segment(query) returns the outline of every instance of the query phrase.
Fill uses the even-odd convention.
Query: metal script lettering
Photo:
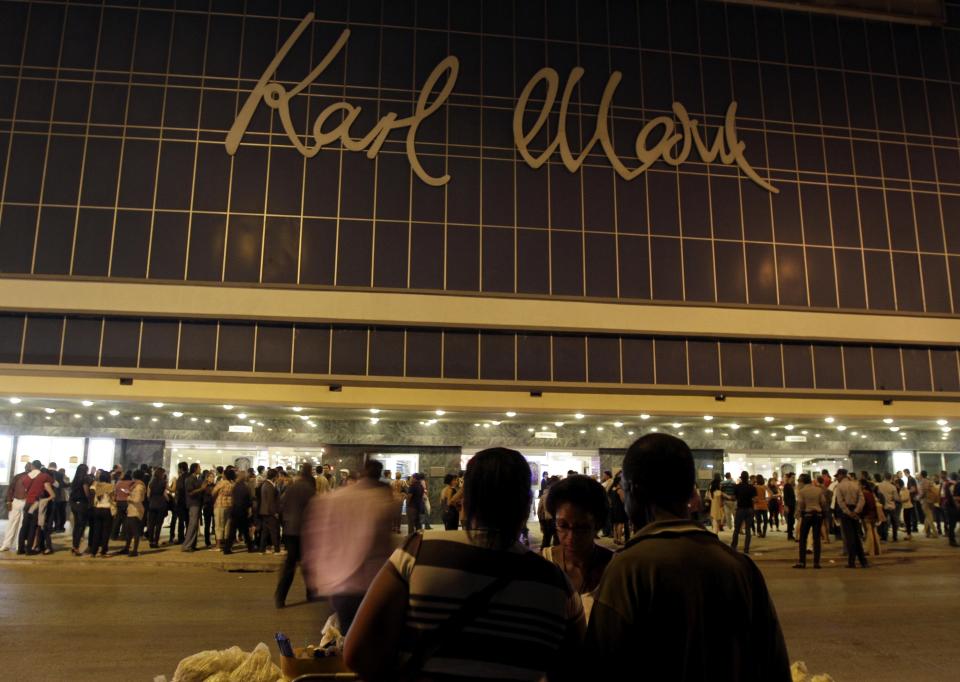
[[[634,150],[639,166],[629,168],[614,151],[608,126],[611,102],[623,75],[618,70],[610,74],[600,101],[594,135],[575,157],[565,132],[570,99],[585,70],[579,66],[571,70],[561,96],[556,136],[538,156],[530,152],[529,145],[545,125],[556,101],[559,88],[559,74],[547,66],[537,72],[524,86],[514,110],[513,131],[515,144],[521,156],[532,169],[540,168],[558,149],[564,167],[573,174],[580,169],[592,149],[599,143],[615,171],[624,179],[631,180],[639,176],[659,159],[676,168],[687,160],[693,146],[704,163],[711,163],[719,157],[723,164],[735,164],[756,184],[773,193],[780,191],[760,177],[744,157],[745,143],[737,138],[736,119],[737,102],[731,102],[726,112],[724,126],[718,129],[712,146],[708,147],[700,133],[699,122],[691,119],[682,103],[674,102],[672,106],[674,117],[658,116],[647,122],[634,139]],[[455,85],[459,70],[459,60],[450,55],[438,63],[420,90],[413,115],[402,119],[390,111],[363,137],[356,139],[351,136],[351,128],[362,109],[345,101],[332,104],[319,113],[305,142],[294,128],[290,115],[289,102],[308,87],[334,60],[346,44],[351,32],[346,28],[317,66],[298,84],[290,90],[272,79],[283,59],[313,20],[315,14],[309,13],[302,20],[267,67],[246,100],[225,139],[227,154],[234,155],[261,100],[278,112],[284,130],[294,147],[307,158],[313,158],[325,145],[338,141],[349,151],[365,151],[369,160],[376,157],[391,131],[406,128],[406,155],[413,172],[427,185],[442,186],[450,180],[449,174],[434,178],[425,170],[417,157],[416,136],[420,125],[446,102]],[[529,130],[523,131],[523,121],[533,92],[542,81],[546,83],[546,92],[536,120]],[[441,79],[445,79],[434,99],[429,98]],[[655,144],[649,140],[662,127],[660,139]],[[326,129],[327,122],[338,116],[340,122]]]
[[[637,135],[634,146],[636,158],[641,164],[634,168],[627,167],[615,152],[608,128],[609,111],[614,94],[622,78],[621,72],[615,71],[610,75],[600,100],[594,134],[576,157],[571,151],[566,132],[566,123],[570,99],[574,89],[584,73],[584,69],[576,66],[570,73],[561,96],[556,136],[543,152],[535,156],[529,150],[528,146],[544,126],[556,100],[559,84],[559,76],[556,70],[546,67],[537,72],[523,88],[514,111],[513,130],[515,144],[522,157],[531,168],[540,168],[558,149],[563,164],[569,172],[577,172],[594,146],[599,142],[611,165],[622,178],[629,181],[639,176],[659,159],[675,168],[686,161],[693,145],[704,162],[711,163],[719,156],[723,164],[735,163],[753,182],[773,193],[780,193],[777,189],[760,177],[744,157],[745,143],[737,138],[735,119],[737,103],[732,101],[726,112],[724,126],[718,130],[712,147],[707,147],[698,130],[698,121],[690,119],[684,106],[678,102],[673,103],[672,110],[681,128],[670,116],[659,116],[647,122]],[[546,92],[537,119],[528,131],[523,130],[523,121],[531,95],[541,81],[546,82]],[[657,144],[649,145],[648,140],[658,128],[662,128],[662,134]]]

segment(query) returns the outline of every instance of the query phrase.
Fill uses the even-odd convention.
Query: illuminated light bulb
[[[518,414],[514,411],[507,411],[505,414],[506,417],[511,418],[518,416],[516,415]]]

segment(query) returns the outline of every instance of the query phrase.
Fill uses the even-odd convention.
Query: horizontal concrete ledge
[[[50,280],[31,278],[0,278],[0,310],[11,312],[195,318],[459,328],[474,328],[582,333],[639,334],[924,345],[956,345],[960,339],[960,317],[792,310],[777,310],[736,307],[646,304],[420,293],[290,289],[211,285]]]

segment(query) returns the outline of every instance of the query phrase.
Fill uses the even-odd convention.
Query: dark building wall
[[[945,27],[922,27],[706,1],[448,3],[422,0],[406,2],[103,3],[0,2],[0,181],[0,275],[251,286],[481,293],[494,295],[954,315],[960,311],[960,146],[957,135],[960,61],[959,12],[950,4]],[[462,330],[294,325],[280,322],[15,316],[0,317],[0,364],[418,378],[442,380],[812,391],[932,392],[960,390],[957,348],[789,343],[752,338],[709,339],[545,334],[521,330]],[[524,85],[543,67],[556,69],[560,90],[577,64],[585,70],[563,123],[574,155],[593,137],[607,76],[622,73],[608,115],[612,153],[631,169],[638,165],[633,144],[643,126],[681,102],[711,144],[732,100],[746,164],[779,193],[769,192],[733,164],[705,163],[696,149],[677,168],[658,159],[632,181],[619,176],[598,143],[575,173],[564,167],[558,151],[538,170],[523,163],[511,132],[513,112]],[[289,92],[319,62],[346,27],[352,30],[343,50],[291,103],[291,126],[304,136],[325,107],[344,100],[362,109],[349,134],[359,139],[390,111],[406,117],[433,68],[449,53],[460,60],[451,97],[417,131],[416,154],[428,176],[450,175],[444,186],[428,186],[411,170],[402,130],[391,132],[375,160],[333,142],[307,160],[295,149],[276,111],[259,102],[235,156],[224,147],[228,131],[267,65],[309,10],[317,15],[280,64],[275,78]],[[556,101],[543,129],[528,144],[534,156],[558,138],[560,104]],[[546,88],[534,88],[523,126],[530,130]],[[662,137],[663,125],[650,133],[649,147]]]

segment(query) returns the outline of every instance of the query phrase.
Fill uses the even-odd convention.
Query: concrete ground
[[[281,557],[241,554],[225,557],[209,550],[186,555],[177,548],[162,549],[133,558],[116,555],[107,559],[75,558],[67,550],[43,557],[20,557],[7,553],[0,554],[0,674],[1,679],[76,680],[151,680],[160,673],[170,677],[181,657],[205,649],[238,645],[248,650],[263,640],[277,656],[273,636],[277,630],[287,633],[296,646],[316,641],[330,609],[325,602],[304,603],[304,588],[299,575],[291,591],[288,609],[275,610],[272,596]],[[756,539],[750,551],[763,571],[776,604],[792,660],[804,660],[812,673],[829,672],[837,682],[924,680],[956,680],[955,646],[960,598],[960,551],[948,548],[945,541],[920,538],[886,546],[869,570],[847,570],[837,543],[825,547],[822,571],[792,569],[797,547],[781,533],[771,532],[766,539]],[[722,614],[717,614],[717,626],[722,628]]]

